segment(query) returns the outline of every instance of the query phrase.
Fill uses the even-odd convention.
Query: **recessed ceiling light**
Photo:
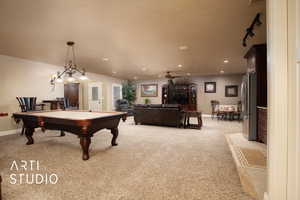
[[[224,63],[229,63],[229,61],[230,60],[226,59],[225,58]]]
[[[224,70],[220,70],[220,73],[223,74],[225,73]]]
[[[114,71],[111,73],[115,74],[118,72]]]
[[[188,46],[184,45],[180,46],[179,45],[179,50],[186,51],[184,50],[188,50]]]
[[[139,78],[136,76],[134,76],[134,80],[137,80]]]
[[[191,74],[192,73],[187,73],[187,76],[190,76]]]
[[[104,58],[101,60],[105,61],[109,61],[109,58]]]
[[[178,67],[181,68],[184,66],[180,64],[179,63]]]
[[[147,69],[148,68],[144,67],[143,66],[142,71],[146,71]]]

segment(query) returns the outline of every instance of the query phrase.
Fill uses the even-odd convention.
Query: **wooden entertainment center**
[[[167,84],[163,85],[162,90],[162,104],[178,104],[182,105],[184,110],[195,111],[197,110],[197,85],[193,83],[176,83],[173,85]]]

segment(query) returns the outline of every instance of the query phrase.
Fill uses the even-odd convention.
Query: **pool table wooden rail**
[[[26,129],[25,134],[28,141],[26,144],[29,145],[34,144],[33,135],[35,129],[40,127],[43,131],[48,130],[58,130],[63,131],[77,135],[80,139],[80,143],[83,152],[82,159],[87,161],[89,158],[89,147],[91,142],[91,138],[94,134],[102,129],[107,129],[111,130],[111,134],[113,135],[111,143],[112,146],[116,146],[118,142],[116,142],[118,135],[118,126],[121,119],[126,121],[126,113],[116,112],[111,112],[112,115],[101,116],[93,118],[87,119],[81,119],[61,118],[49,117],[45,115],[39,115],[35,112],[33,113],[14,113],[13,116],[17,122],[18,121],[22,120],[24,124]],[[66,112],[71,112],[69,111],[63,111]],[[45,113],[44,111],[40,113]]]

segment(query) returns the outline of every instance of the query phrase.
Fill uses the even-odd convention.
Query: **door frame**
[[[113,83],[112,86],[112,101],[111,99],[112,103],[112,109],[115,110],[116,109],[114,103],[114,87],[120,87],[121,88],[120,93],[121,98],[123,98],[122,90],[123,88],[122,84]]]
[[[101,89],[102,97],[99,97],[100,100],[101,98],[101,111],[103,111],[104,103],[104,93],[103,82],[98,81],[95,81],[87,83],[87,102],[88,100],[87,104],[89,111],[90,109],[90,93],[89,95],[90,89],[90,85],[95,84],[101,84]]]
[[[295,159],[296,176],[295,188],[293,188],[295,192],[295,197],[296,199],[300,199],[300,189],[299,191],[300,185],[300,135],[300,86],[300,0],[296,0],[296,6],[292,4],[291,6],[295,6],[296,11],[295,17],[296,21],[294,22],[295,24],[296,30],[294,31],[296,42],[296,58],[297,62],[296,73],[296,82],[295,80],[296,88],[296,110],[295,108],[296,114],[296,123],[296,127],[295,127],[297,135],[295,141],[296,139],[295,150],[295,155],[293,155]]]
[[[300,184],[300,128],[299,124],[300,118],[299,114],[300,110],[300,76],[299,61],[297,67],[297,50],[296,41],[298,41],[298,52],[299,50],[299,20],[299,0],[267,0],[268,44],[268,136],[268,192],[265,196],[265,199],[272,200],[296,200],[300,199],[299,190]]]

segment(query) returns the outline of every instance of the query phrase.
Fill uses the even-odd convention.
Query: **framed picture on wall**
[[[216,93],[216,82],[205,82],[205,93]]]
[[[227,85],[229,86],[225,86],[225,97],[238,97],[238,86],[236,85]]]
[[[158,85],[156,84],[142,84],[141,87],[141,97],[157,97],[158,95]]]

